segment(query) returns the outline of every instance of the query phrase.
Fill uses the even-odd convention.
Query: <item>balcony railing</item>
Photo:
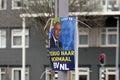
[[[89,12],[87,13],[92,12],[120,12],[120,0],[75,0],[77,1],[72,0],[74,1],[70,0],[69,5],[70,3],[69,10],[71,12]]]

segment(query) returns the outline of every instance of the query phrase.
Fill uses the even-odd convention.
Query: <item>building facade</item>
[[[22,18],[20,18],[20,14],[24,12],[21,9],[21,0],[0,0],[0,36],[0,80],[21,80],[21,76],[22,60]],[[39,80],[40,78],[40,76],[45,69],[44,67],[49,64],[49,63],[47,55],[47,50],[45,47],[45,43],[44,39],[43,34],[39,34],[41,33],[33,26],[34,22],[33,22],[31,26],[27,25],[26,28],[26,64],[26,80]],[[27,8],[27,6],[24,7]]]
[[[117,21],[115,17],[120,15],[120,1],[118,0],[103,0],[99,1],[99,0],[90,1],[77,0],[74,2],[76,9],[72,10],[74,11],[68,10],[71,12],[73,16],[78,16],[79,18],[78,17],[79,21],[83,15],[87,15],[86,19],[87,18],[90,18],[92,16],[96,19],[99,15],[101,23],[95,25],[95,23],[91,25],[90,24],[91,28],[87,28],[87,27],[78,22],[79,32],[79,52],[78,56],[79,60],[78,62],[79,66],[78,72],[79,80],[103,80],[102,77],[103,73],[101,72],[105,71],[105,75],[104,76],[105,80],[115,80],[116,72],[115,64],[116,60],[116,50],[117,42],[116,44],[117,30]],[[27,0],[22,1],[20,0],[0,0],[0,80],[21,80],[22,60],[22,19],[20,18],[20,14],[21,14],[26,10],[24,9],[29,9],[28,2]],[[44,37],[44,33],[42,33],[34,26],[35,22],[31,22],[29,18],[26,18],[27,22],[26,23],[26,31],[25,35],[26,41],[26,66],[25,79],[28,80],[52,80],[54,77],[54,73],[51,72],[50,64],[49,60],[48,51],[46,47],[45,48],[46,45]],[[100,54],[105,54],[105,64],[104,69],[101,67],[99,59]],[[75,80],[75,72],[73,71],[69,71],[68,74],[68,80]],[[72,3],[72,0],[68,2]],[[119,63],[119,68],[120,66],[120,61]],[[99,22],[99,19],[98,21],[95,22]],[[89,22],[85,22],[88,23],[89,25]],[[33,3],[35,2],[30,2]],[[80,3],[83,2],[82,4]]]

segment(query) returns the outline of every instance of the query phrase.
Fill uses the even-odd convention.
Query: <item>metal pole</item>
[[[58,0],[55,0],[55,17],[58,17]]]
[[[25,22],[25,17],[23,17],[22,20],[22,69],[21,76],[21,80],[25,80],[25,58],[26,54],[25,51],[26,53],[25,46],[25,25],[26,27]]]
[[[55,0],[55,17],[68,17],[68,0]],[[67,71],[58,71],[58,80],[67,80]],[[63,11],[63,9],[64,9],[64,10]]]
[[[77,25],[75,29],[76,29],[75,32],[75,43],[74,41],[75,45],[75,80],[78,80],[78,37],[79,39],[78,34],[78,22],[76,20],[76,25]]]
[[[116,47],[116,80],[119,80],[119,17],[117,17],[117,38],[116,42],[117,46]]]
[[[68,0],[59,0],[59,1],[58,5],[59,3],[58,7],[59,5],[58,16],[61,17],[68,17],[68,13],[69,15],[68,10]],[[63,11],[63,9],[64,9],[64,10]]]

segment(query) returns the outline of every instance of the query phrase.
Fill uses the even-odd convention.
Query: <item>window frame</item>
[[[87,75],[87,80],[90,80],[90,68],[88,67],[79,67],[78,69],[79,73],[78,71],[78,77],[81,75]],[[73,75],[75,75],[75,71],[71,71],[71,80],[73,79],[72,76]],[[83,72],[82,73],[82,71],[83,71]]]
[[[80,43],[80,35],[87,35],[88,37],[87,44],[80,44],[79,42],[78,48],[79,47],[89,47],[89,29],[85,28],[81,28],[81,29],[80,28],[78,34],[79,36],[79,41]],[[87,31],[85,32],[80,32],[80,30],[82,30]]]
[[[5,67],[1,67],[0,70],[0,80],[2,80],[2,77],[1,77],[3,73],[6,77],[6,70]],[[5,69],[4,73],[3,71],[2,73],[2,68]]]
[[[48,75],[51,76],[50,70],[52,69],[50,67],[46,67],[45,70],[45,80],[48,80]]]
[[[109,4],[107,6],[110,11],[114,8],[112,7],[116,8],[119,8],[119,2],[120,1],[116,0],[111,1],[113,0],[109,0],[107,4]]]
[[[79,67],[78,69],[79,73],[78,71],[78,76],[81,75],[87,75],[87,80],[90,80],[90,68],[88,67]],[[52,69],[50,67],[46,67],[45,72],[45,80],[50,80],[47,78],[49,74],[51,76],[50,70]],[[73,75],[75,75],[75,71],[70,71],[70,80],[74,79],[73,78]],[[55,80],[57,80],[56,78]],[[81,70],[81,71],[80,72],[80,70]],[[81,72],[82,71],[84,72]]]
[[[25,4],[27,6],[23,6],[22,5],[22,1],[21,0],[12,0],[11,4],[12,2],[12,9],[28,9],[28,0],[25,0],[23,3],[23,5]],[[21,5],[21,6],[19,6],[15,5],[17,1],[20,1]]]
[[[103,47],[116,47],[116,44],[109,44],[109,41],[108,38],[109,40],[108,36],[111,35],[116,35],[117,37],[117,28],[115,27],[110,27],[112,28],[108,27],[106,28],[102,28],[100,32],[100,46]],[[105,44],[102,44],[102,34],[105,34],[105,40],[106,38]],[[116,32],[108,32],[110,31],[107,31],[111,29],[116,29]],[[102,32],[103,29],[105,29],[105,32]]]
[[[7,0],[3,0],[4,2],[4,7],[2,9],[2,0],[0,0],[0,10],[6,10],[7,8]]]
[[[111,75],[115,75],[116,77],[116,71],[115,67],[103,67],[105,68],[100,67],[99,70],[99,80],[103,80],[102,79],[101,77],[103,68],[105,71],[106,76],[105,74],[105,80],[108,80],[108,76]],[[112,70],[111,72],[109,71]]]
[[[11,34],[12,35],[11,38],[11,48],[22,48],[22,29],[12,29]],[[21,45],[14,45],[14,41],[13,40],[15,39],[12,39],[16,36],[20,36],[21,38]],[[25,32],[25,36],[28,36],[28,45],[25,45],[26,48],[29,48],[29,29],[24,30],[28,32]],[[14,34],[14,31],[21,31],[21,34]]]
[[[4,29],[0,29],[0,48],[6,48],[7,41],[6,37],[7,39],[6,34],[6,30]],[[5,44],[3,46],[2,43],[2,31],[5,31],[5,35],[4,36],[5,40]]]
[[[14,80],[14,71],[16,70],[20,70],[22,73],[22,68],[12,68],[12,73],[11,80]],[[28,79],[30,80],[29,76],[30,78],[29,74],[29,69],[30,68],[25,68],[27,69],[26,71],[25,69],[25,75],[28,74]],[[28,72],[26,72],[27,71],[28,71]]]

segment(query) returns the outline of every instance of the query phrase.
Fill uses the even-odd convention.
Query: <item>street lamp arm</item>
[[[92,27],[82,21],[78,20],[77,21],[84,25],[90,29],[92,29]]]

